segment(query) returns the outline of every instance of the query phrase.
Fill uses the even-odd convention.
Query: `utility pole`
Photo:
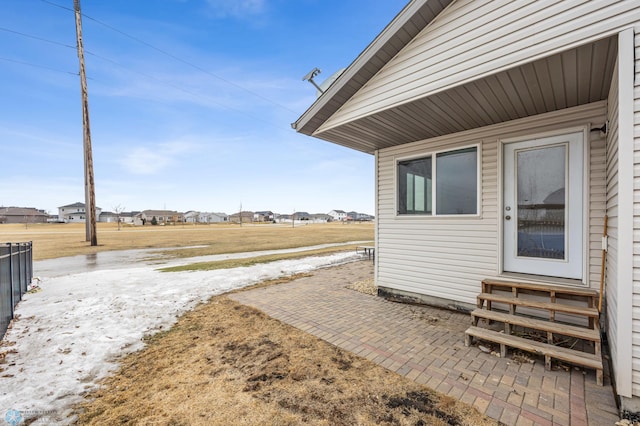
[[[97,246],[96,223],[96,209],[94,179],[89,114],[88,98],[82,36],[82,25],[80,5],[80,0],[74,0],[75,20],[76,26],[77,46],[80,69],[80,75],[82,102],[83,126],[84,165],[85,177],[85,207],[86,241],[90,241],[90,246]]]

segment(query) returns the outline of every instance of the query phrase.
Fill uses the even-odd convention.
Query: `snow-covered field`
[[[354,260],[354,253],[341,253],[333,255],[281,261],[241,268],[200,272],[163,273],[156,270],[158,266],[145,265],[80,272],[54,277],[40,277],[40,291],[26,294],[16,309],[17,318],[5,336],[0,353],[6,352],[5,363],[0,363],[0,423],[17,424],[27,418],[37,418],[35,424],[68,424],[73,420],[68,417],[72,405],[80,401],[84,393],[96,387],[98,381],[117,368],[118,358],[125,354],[143,348],[143,336],[171,327],[179,315],[212,296],[269,279]]]

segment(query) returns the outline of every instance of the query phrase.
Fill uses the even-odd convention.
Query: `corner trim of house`
[[[379,255],[378,242],[379,244],[379,220],[380,216],[379,197],[379,171],[380,163],[379,150],[375,150],[374,157],[374,186],[374,242],[375,252]],[[374,282],[378,282],[379,261],[374,261]]]
[[[634,167],[633,163],[634,143],[633,133],[634,125],[633,99],[634,77],[634,31],[632,27],[619,32],[618,61],[619,59],[618,76],[619,80],[618,151],[618,254],[617,271],[618,283],[617,288],[618,294],[616,298],[618,305],[617,313],[618,334],[617,339],[616,382],[617,392],[622,397],[631,397],[633,392],[632,387],[632,372],[633,361],[632,354],[633,350],[632,343],[633,332],[632,328],[633,262],[633,203]]]

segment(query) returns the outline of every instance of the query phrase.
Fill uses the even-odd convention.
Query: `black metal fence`
[[[25,243],[0,243],[0,339],[3,337],[13,316],[15,306],[21,299],[33,277],[33,267],[32,242]]]

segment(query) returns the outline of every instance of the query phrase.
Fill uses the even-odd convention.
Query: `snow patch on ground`
[[[0,420],[38,418],[35,424],[68,424],[71,406],[81,401],[83,394],[97,386],[97,382],[116,369],[120,356],[143,348],[143,336],[170,328],[179,315],[215,295],[270,279],[355,260],[355,253],[340,253],[331,255],[280,261],[248,267],[209,271],[166,273],[160,272],[150,265],[78,273],[51,278],[42,278],[38,284],[41,291],[26,294],[16,309],[17,318],[7,332],[0,348],[0,354],[5,353],[6,359],[0,366]]]

